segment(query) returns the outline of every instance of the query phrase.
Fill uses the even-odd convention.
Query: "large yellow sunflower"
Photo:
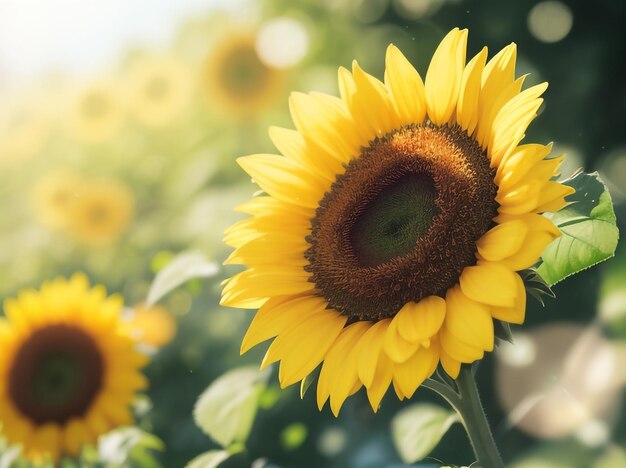
[[[519,144],[542,102],[545,83],[522,90],[524,77],[515,78],[516,45],[510,44],[487,62],[486,47],[466,64],[467,30],[454,29],[439,43],[424,80],[396,47],[388,46],[384,84],[363,71],[355,61],[351,71],[339,69],[340,98],[317,93],[292,95],[289,103],[296,130],[270,128],[270,137],[283,156],[263,154],[240,158],[239,163],[265,193],[240,206],[239,210],[252,216],[235,224],[226,232],[226,242],[235,248],[227,263],[248,265],[248,269],[232,277],[224,287],[222,305],[259,309],[243,341],[242,352],[274,336],[262,365],[280,361],[279,377],[282,387],[302,380],[322,364],[316,394],[320,409],[329,398],[331,409],[337,415],[345,399],[364,385],[375,412],[391,383],[399,398],[410,398],[420,384],[433,373],[439,363],[452,378],[457,378],[461,364],[475,362],[494,347],[494,319],[518,324],[524,321],[526,292],[518,271],[534,265],[542,251],[561,232],[541,213],[561,209],[571,189],[553,180],[563,157],[549,158],[551,145]]]
[[[10,299],[5,302],[6,319],[0,321],[0,430],[10,443],[20,445],[25,456],[35,461],[56,460],[63,455],[77,456],[83,445],[95,443],[100,435],[118,426],[130,424],[132,420],[130,405],[137,391],[146,387],[146,380],[139,370],[148,360],[135,350],[136,341],[131,337],[130,329],[122,323],[120,313],[122,302],[118,296],[106,296],[105,288],[98,286],[91,289],[85,276],[76,273],[71,280],[58,279],[43,285],[40,291],[28,290],[21,292],[16,299]]]

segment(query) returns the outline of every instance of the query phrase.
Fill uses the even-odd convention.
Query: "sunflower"
[[[226,112],[236,117],[243,117],[253,115],[267,107],[277,96],[281,88],[284,73],[280,70],[267,65],[259,58],[256,48],[256,33],[245,29],[236,29],[224,34],[217,42],[205,60],[203,68],[201,81],[210,107],[218,112]]]
[[[99,245],[110,243],[117,239],[128,226],[132,218],[134,210],[134,198],[132,192],[124,185],[118,181],[97,180],[84,184],[81,190],[69,206],[66,230],[84,244]]]
[[[158,305],[148,306],[140,305],[134,308],[129,320],[129,325],[133,328],[135,335],[140,342],[154,348],[160,348],[170,343],[176,334],[177,324],[175,319],[171,313],[163,307]]]
[[[119,91],[114,83],[102,81],[93,83],[80,91],[73,102],[69,113],[70,117],[69,123],[70,129],[77,140],[91,144],[102,143],[112,138],[121,128],[124,117],[124,110]]]
[[[69,171],[56,171],[47,174],[37,181],[33,189],[33,196],[32,196],[35,213],[41,224],[51,229],[63,229],[67,224],[69,208],[76,197],[81,193],[83,185],[83,179],[78,175]]]
[[[549,158],[550,145],[519,143],[541,104],[545,83],[521,91],[524,77],[515,79],[516,45],[510,44],[487,62],[486,47],[466,64],[467,30],[454,29],[445,36],[432,57],[425,81],[395,46],[388,46],[384,84],[353,63],[352,70],[339,69],[340,98],[317,93],[291,95],[289,106],[297,130],[270,128],[270,137],[283,156],[263,154],[239,158],[239,163],[265,192],[238,208],[251,216],[227,229],[225,241],[235,249],[225,263],[246,265],[250,268],[233,276],[223,288],[223,305],[244,308],[260,308],[243,339],[242,353],[261,342],[274,337],[261,366],[280,361],[279,378],[282,387],[298,382],[321,365],[316,398],[320,410],[329,398],[332,411],[337,415],[345,399],[364,385],[374,412],[391,384],[400,399],[411,397],[422,381],[432,375],[439,363],[452,378],[457,378],[461,364],[475,362],[494,347],[494,320],[523,323],[525,312],[526,291],[518,271],[536,264],[543,249],[561,233],[543,213],[560,209],[571,189],[553,180],[563,157]]]
[[[148,57],[134,63],[130,71],[130,90],[131,110],[139,121],[145,125],[159,127],[167,124],[180,115],[190,100],[192,88],[190,79],[191,75],[186,64],[173,57]]]
[[[95,443],[98,437],[112,429],[132,422],[130,406],[136,392],[146,387],[146,380],[139,370],[148,360],[134,349],[136,344],[129,331],[120,320],[121,298],[107,295],[103,286],[90,288],[87,278],[81,274],[75,274],[70,280],[58,279],[43,285],[40,291],[24,290],[14,299],[8,299],[5,303],[6,320],[0,321],[0,420],[3,434],[11,444],[21,445],[24,456],[34,461],[57,460],[63,455],[77,456],[83,445]]]

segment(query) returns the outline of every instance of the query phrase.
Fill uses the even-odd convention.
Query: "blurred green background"
[[[215,379],[232,368],[260,363],[265,347],[239,357],[239,344],[253,313],[218,307],[221,281],[237,270],[220,267],[216,276],[191,280],[161,299],[159,308],[141,309],[154,276],[182,251],[197,250],[219,266],[229,251],[221,241],[224,229],[241,217],[232,209],[257,189],[234,162],[239,155],[274,151],[267,135],[268,125],[291,126],[286,98],[291,90],[337,93],[336,68],[356,58],[365,69],[382,79],[385,48],[395,42],[423,75],[435,47],[446,32],[456,26],[470,28],[468,58],[487,44],[492,55],[510,42],[518,43],[518,75],[530,73],[526,86],[545,80],[550,83],[540,115],[527,134],[528,141],[555,142],[554,153],[567,153],[563,176],[569,176],[577,167],[600,172],[611,192],[622,232],[626,226],[626,3],[621,0],[580,1],[414,0],[310,0],[113,2],[60,0],[46,4],[0,0],[0,207],[0,298],[10,297],[23,287],[38,287],[45,279],[80,271],[124,296],[130,320],[138,320],[153,358],[147,372],[152,386],[138,406],[138,427],[164,442],[149,458],[135,453],[115,461],[104,447],[98,456],[109,466],[182,466],[201,453],[221,447],[198,427],[192,414],[197,398]],[[622,409],[626,369],[626,249],[621,248],[616,258],[554,287],[557,297],[543,306],[530,299],[526,325],[516,328],[517,346],[506,346],[484,360],[477,375],[486,410],[506,462],[516,467],[626,467],[626,414]],[[421,400],[444,405],[435,395],[421,388],[410,402],[399,402],[390,393],[375,416],[362,392],[349,400],[338,418],[316,408],[313,390],[301,400],[298,387],[280,391],[274,375],[260,392],[258,411],[244,449],[220,466],[289,467],[366,467],[403,466],[389,429],[397,412]],[[474,459],[461,425],[456,423],[421,466],[469,465]]]

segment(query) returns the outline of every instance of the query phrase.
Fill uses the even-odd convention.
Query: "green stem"
[[[480,466],[484,468],[505,468],[494,440],[480,400],[475,380],[470,366],[463,365],[456,381],[458,388],[458,393],[445,384],[429,378],[423,385],[437,393],[449,402],[459,415],[467,433]]]

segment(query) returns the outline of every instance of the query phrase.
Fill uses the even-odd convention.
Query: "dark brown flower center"
[[[83,416],[88,410],[102,386],[104,375],[104,362],[99,350],[91,337],[81,330],[67,325],[53,325],[34,332],[18,351],[9,373],[8,383],[8,393],[20,412],[37,424],[52,422],[62,424],[74,417]]]
[[[494,200],[498,189],[493,180],[496,171],[490,168],[487,156],[477,143],[458,126],[437,126],[426,123],[402,128],[372,142],[362,152],[360,156],[349,163],[344,174],[339,175],[320,203],[312,223],[312,233],[307,239],[310,245],[305,255],[309,262],[307,267],[319,295],[325,298],[331,307],[355,320],[379,320],[395,315],[405,303],[433,295],[444,296],[446,291],[455,284],[464,268],[476,263],[476,242],[492,225],[499,204]]]

